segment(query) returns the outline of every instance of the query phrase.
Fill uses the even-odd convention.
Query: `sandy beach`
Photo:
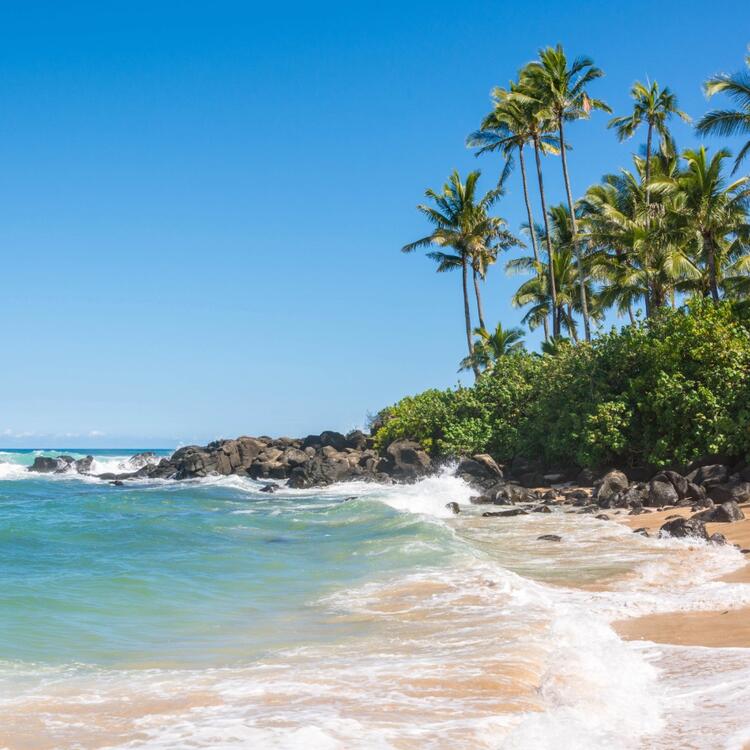
[[[680,612],[650,615],[617,622],[613,625],[620,636],[629,640],[645,640],[658,643],[693,646],[715,647],[750,647],[750,607],[740,609],[709,612]],[[706,525],[709,535],[718,532],[725,536],[728,543],[739,545],[742,550],[750,549],[750,504],[741,505],[747,519],[733,523],[710,523]],[[678,515],[689,517],[693,512],[688,508],[670,508],[665,510],[621,517],[616,520],[634,529],[646,528],[651,534],[656,534],[667,517]],[[748,554],[748,563],[743,567],[719,579],[730,583],[750,583],[750,554]]]

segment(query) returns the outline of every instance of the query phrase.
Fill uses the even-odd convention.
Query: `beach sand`
[[[750,607],[741,609],[706,612],[681,612],[650,615],[614,623],[614,627],[620,636],[628,640],[643,640],[667,644],[713,647],[750,647]],[[737,544],[743,549],[750,549],[750,504],[741,506],[746,516],[745,520],[733,523],[708,523],[707,528],[709,535],[718,532],[724,535],[730,544]],[[634,516],[621,516],[617,520],[633,529],[645,528],[651,533],[656,533],[667,517],[677,515],[688,517],[693,514],[689,508],[670,508],[666,510],[646,513]],[[732,583],[750,583],[750,554],[748,554],[748,563],[743,567],[720,579]]]

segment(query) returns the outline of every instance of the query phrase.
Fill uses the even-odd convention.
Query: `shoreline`
[[[673,612],[647,615],[613,622],[612,626],[620,637],[628,641],[647,641],[665,645],[692,646],[715,648],[750,648],[750,606],[741,608],[705,611]],[[615,518],[618,522],[634,530],[644,528],[651,533],[657,532],[668,516],[690,517],[690,508],[670,508],[666,510],[647,512],[634,516],[623,516]],[[727,543],[738,545],[744,549],[750,548],[750,518],[730,523],[706,523],[708,534],[721,533],[726,537]],[[715,580],[727,583],[750,584],[750,553],[744,566]],[[739,506],[750,517],[750,502]]]

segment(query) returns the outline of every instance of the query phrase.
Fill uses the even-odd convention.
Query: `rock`
[[[333,431],[323,431],[319,437],[321,446],[325,447],[329,446],[334,448],[335,450],[340,451],[344,450],[347,446],[347,438],[341,433]]]
[[[538,537],[537,536],[537,540],[544,541],[562,542],[562,537],[558,535],[552,534],[546,534]]]
[[[674,487],[671,482],[666,479],[660,480],[653,479],[649,484],[647,502],[649,506],[654,507],[677,504],[680,498],[677,491]]]
[[[346,435],[346,446],[355,450],[362,451],[366,450],[369,447],[371,439],[366,436],[361,430],[353,430]]]
[[[278,485],[270,483],[265,485],[259,489],[259,492],[269,493],[273,493],[278,489]]]
[[[540,505],[533,508],[532,507],[532,512],[537,513],[552,513],[552,512],[551,508],[547,505]]]
[[[739,521],[746,517],[735,501],[729,501],[721,504],[695,514],[692,518],[704,522],[712,522],[729,523]]]
[[[596,493],[596,499],[600,508],[607,508],[612,507],[612,502],[617,494],[626,492],[629,487],[629,482],[626,476],[622,471],[614,470],[606,474]]]
[[[74,462],[75,470],[80,474],[87,474],[91,473],[92,466],[94,461],[94,456],[88,455],[83,458],[78,460]]]
[[[707,488],[710,486],[727,482],[729,478],[729,470],[727,466],[722,464],[715,464],[711,465],[702,466],[691,472],[687,475],[687,479],[692,482],[702,485]]]
[[[576,475],[575,484],[584,487],[593,487],[597,479],[597,475],[592,469],[584,468]]]
[[[59,465],[57,459],[48,457],[36,457],[32,465],[28,469],[28,471],[40,473],[52,473],[58,470]]]
[[[425,475],[432,469],[431,459],[417,442],[406,440],[397,440],[390,444],[385,452],[392,467],[390,472],[394,478],[405,480],[413,480]]]
[[[460,513],[460,508],[457,502],[448,502],[445,506],[446,508],[456,515]]]
[[[119,479],[110,482],[108,483],[114,486],[124,486],[124,481]]]
[[[687,519],[681,518],[677,518],[662,525],[660,529],[660,535],[666,535],[680,538],[689,537],[694,537],[705,540],[709,538],[703,521],[693,518]]]
[[[487,475],[501,479],[503,478],[503,472],[501,468],[489,454],[477,454],[472,457],[472,460],[481,465],[484,469]]]
[[[724,535],[720,533],[716,532],[709,537],[709,541],[717,545],[726,545],[727,541]]]
[[[650,537],[650,535],[646,527],[642,527],[633,530],[633,533],[642,535],[642,536],[646,537]]]
[[[596,519],[601,520],[607,521],[610,520],[610,516],[606,514],[599,514],[595,516]]]
[[[631,509],[628,514],[629,515],[638,515],[644,513],[644,509],[642,505],[638,504],[637,505],[633,505]]]
[[[476,505],[491,504],[508,504],[507,502],[503,503],[497,503],[494,495],[482,494],[484,495],[472,496],[469,498],[469,502]]]
[[[651,482],[662,482],[671,484],[675,490],[680,500],[686,497],[688,492],[689,481],[678,473],[670,470],[664,470],[653,476]]]
[[[514,508],[509,510],[504,511],[490,512],[486,512],[481,515],[484,517],[509,517],[523,515],[528,515],[528,511],[521,508]]]
[[[530,488],[542,487],[545,483],[544,475],[537,471],[523,473],[519,477],[519,482],[523,487]]]
[[[128,459],[128,462],[133,468],[138,469],[150,464],[157,464],[159,459],[153,451],[147,451],[135,454]]]
[[[727,502],[744,503],[750,501],[750,482],[740,481],[736,481],[708,486],[706,493],[708,497],[716,503],[723,503]]]

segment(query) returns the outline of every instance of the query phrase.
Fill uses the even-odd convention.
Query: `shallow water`
[[[640,538],[617,524],[562,513],[487,520],[472,512],[453,517],[445,508],[446,501],[468,502],[470,488],[447,473],[410,486],[390,487],[352,483],[323,490],[259,493],[259,483],[235,477],[185,482],[145,482],[119,487],[71,475],[39,476],[24,471],[34,454],[4,453],[0,461],[0,747],[17,748],[400,748],[541,748],[741,748],[750,737],[744,704],[750,690],[750,650],[702,649],[623,643],[608,624],[613,620],[650,612],[750,605],[750,586],[710,580],[744,562],[735,550]],[[122,470],[128,457],[110,452],[96,457],[99,471]],[[545,532],[563,536],[560,544],[536,540]]]

